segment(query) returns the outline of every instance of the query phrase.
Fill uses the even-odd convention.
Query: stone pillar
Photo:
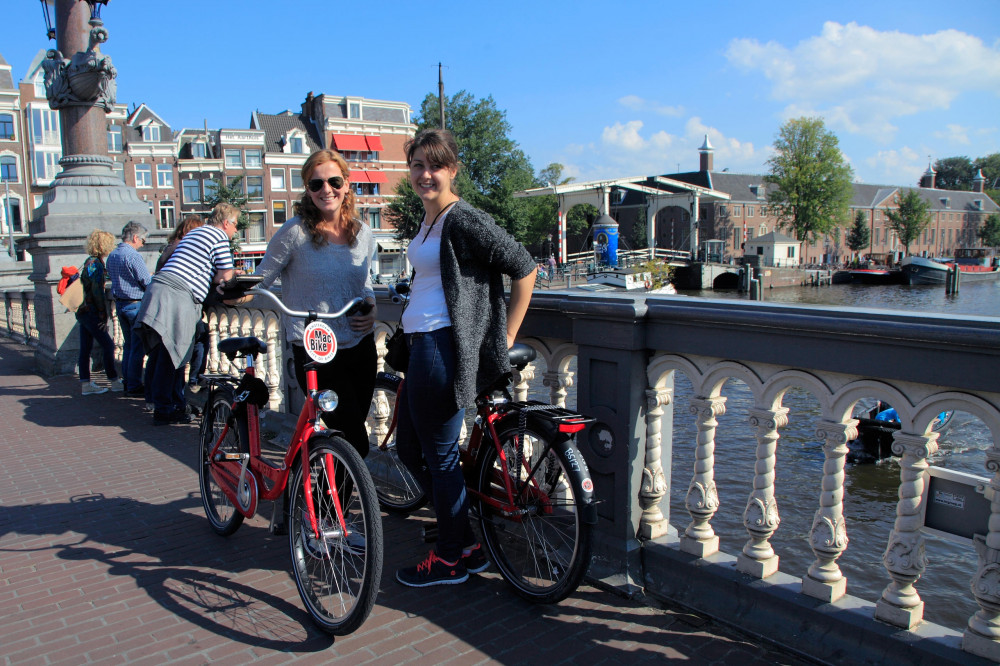
[[[892,449],[894,453],[901,454],[899,496],[896,519],[883,558],[883,562],[892,580],[886,588],[876,605],[875,618],[896,626],[911,629],[922,621],[924,603],[913,586],[926,569],[927,562],[924,547],[924,538],[920,530],[922,523],[919,508],[926,480],[927,458],[937,450],[938,433],[934,432],[927,435],[919,435],[898,431],[894,436]]]
[[[60,111],[64,156],[60,162],[62,169],[29,223],[29,237],[23,245],[32,255],[32,272],[29,278],[35,286],[35,323],[40,339],[35,355],[38,371],[48,375],[75,372],[79,346],[75,317],[59,303],[56,289],[63,265],[81,265],[86,256],[84,245],[86,237],[95,229],[104,229],[119,238],[123,225],[134,219],[153,231],[155,225],[148,206],[112,172],[112,161],[106,154],[106,114],[115,104],[115,79],[117,75],[110,58],[101,54],[99,45],[108,39],[108,34],[100,20],[90,20],[90,5],[76,0],[56,0],[57,50],[50,50],[43,64],[49,106]]]
[[[543,386],[550,388],[550,403],[561,407],[566,407],[566,399],[569,387],[573,386],[573,373],[568,371],[562,372],[555,370],[548,370],[543,373]]]
[[[718,396],[713,398],[695,398],[691,400],[690,412],[695,415],[698,432],[696,445],[694,474],[686,496],[685,503],[692,520],[681,539],[680,550],[703,558],[719,551],[719,538],[715,534],[710,522],[719,507],[719,500],[714,478],[714,435],[718,423],[715,417],[725,413],[726,397]]]
[[[994,662],[1000,662],[1000,452],[991,449],[987,454],[986,468],[993,473],[989,486],[992,491],[991,513],[988,525],[989,532],[985,539],[977,534],[974,544],[977,552],[979,568],[972,581],[971,588],[976,601],[980,608],[970,619],[962,639],[962,649],[970,653],[989,659]]]
[[[816,560],[809,568],[806,576],[802,580],[803,593],[830,603],[846,594],[846,579],[842,574],[836,561],[847,548],[848,540],[843,512],[844,480],[844,467],[848,443],[857,437],[856,420],[852,419],[846,423],[823,422],[816,433],[822,439],[825,457],[819,509],[815,513],[810,536],[810,541]]]
[[[753,488],[742,519],[750,537],[737,559],[737,568],[742,572],[761,579],[768,577],[778,570],[779,558],[768,541],[778,527],[780,520],[774,493],[776,443],[779,437],[778,429],[787,424],[788,409],[783,407],[776,410],[754,409],[749,410],[751,425],[756,428],[757,448]]]
[[[642,510],[640,521],[639,537],[648,540],[658,538],[670,533],[669,516],[669,506],[665,516],[661,508],[661,502],[669,489],[669,482],[664,472],[664,464],[669,471],[671,465],[672,405],[672,373],[669,388],[651,388],[646,390],[646,428],[645,459],[640,496],[640,503]],[[666,435],[668,439],[666,448],[662,447],[662,424],[664,419],[669,425]],[[666,457],[662,454],[666,450]]]

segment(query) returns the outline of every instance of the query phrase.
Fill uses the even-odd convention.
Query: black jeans
[[[327,428],[340,430],[349,443],[353,445],[363,458],[368,454],[369,442],[365,422],[371,405],[376,377],[377,355],[373,333],[366,336],[352,348],[339,348],[331,362],[317,365],[317,380],[319,390],[328,389],[335,391],[339,397],[339,405],[334,412],[322,415]],[[306,392],[306,376],[304,365],[311,360],[301,345],[293,344],[294,368],[297,381],[302,390]]]
[[[90,357],[93,344],[96,339],[102,350],[103,354],[104,369],[109,381],[117,378],[114,355],[114,344],[109,334],[106,320],[101,320],[97,313],[88,309],[76,311],[76,318],[79,324],[80,340],[79,360],[78,358],[80,380],[85,383],[90,381]]]

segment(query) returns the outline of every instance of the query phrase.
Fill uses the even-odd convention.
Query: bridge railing
[[[38,339],[38,333],[35,327],[34,306],[34,289],[13,288],[4,290],[4,318],[1,331],[4,335],[24,344],[37,345]]]

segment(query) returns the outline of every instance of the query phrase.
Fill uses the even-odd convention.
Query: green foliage
[[[965,156],[938,159],[933,166],[936,173],[935,185],[937,189],[968,191],[972,189],[972,180],[976,172],[971,159]]]
[[[674,269],[668,262],[654,259],[646,262],[638,267],[640,271],[651,273],[651,289],[657,289],[665,286],[671,282]]]
[[[909,255],[909,246],[919,235],[931,221],[931,216],[929,212],[930,206],[915,190],[910,189],[901,198],[897,198],[897,208],[887,210],[888,226],[896,232],[906,251]]]
[[[985,193],[995,202],[1000,201],[1000,153],[993,153],[984,157],[978,158],[974,164],[974,168],[981,170],[985,180]]]
[[[637,216],[629,237],[629,241],[632,245],[632,249],[643,249],[649,247],[648,243],[646,221],[648,212],[646,204],[638,207],[636,212]]]
[[[237,207],[240,211],[237,223],[237,229],[241,232],[249,226],[249,216],[244,207],[247,202],[247,198],[242,187],[243,175],[234,178],[228,183],[218,177],[210,180],[215,183],[215,190],[211,195],[202,199],[203,204],[213,209],[220,203],[227,203]],[[241,243],[241,235],[236,233],[230,241],[231,250],[234,254],[240,251]]]
[[[419,197],[414,190],[408,178],[404,178],[400,181],[395,190],[396,197],[385,207],[385,216],[387,220],[396,230],[395,239],[402,241],[414,238],[424,215],[423,205]]]
[[[1000,214],[994,213],[987,217],[982,226],[978,231],[977,234],[984,246],[991,247],[1000,247]]]
[[[870,245],[870,238],[871,234],[868,224],[867,215],[864,210],[856,210],[854,223],[847,237],[846,242],[847,247],[854,252],[858,252]]]
[[[845,162],[836,136],[827,130],[821,118],[798,118],[787,121],[780,129],[774,144],[775,155],[767,161],[771,171],[765,178],[766,182],[776,185],[768,194],[769,210],[778,217],[778,224],[792,231],[797,239],[812,241],[847,222],[852,191],[852,170]]]
[[[558,198],[554,195],[527,198],[526,205],[528,223],[524,242],[529,245],[537,245],[550,233],[555,233],[558,222]],[[562,176],[564,165],[557,163],[552,163],[540,170],[536,180],[539,186],[556,185],[562,185],[570,183],[574,178]]]
[[[567,214],[567,234],[581,234],[586,233],[593,221],[599,217],[600,213],[596,206],[588,203],[574,205]]]
[[[510,138],[511,127],[504,112],[498,109],[491,95],[478,101],[469,93],[463,90],[445,100],[446,127],[455,137],[459,147],[459,158],[462,166],[456,183],[459,194],[471,204],[487,212],[504,228],[522,242],[528,242],[530,199],[514,199],[513,193],[538,186],[529,159],[514,140]],[[438,95],[428,94],[423,101],[417,122],[418,130],[438,126]]]

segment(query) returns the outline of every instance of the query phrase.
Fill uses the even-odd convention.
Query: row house
[[[0,55],[0,203],[0,232],[3,256],[8,258],[11,240],[27,232],[27,213],[31,210],[25,163],[25,134],[21,108],[19,88],[14,84],[10,66]],[[23,259],[23,252],[18,255],[15,259]]]

